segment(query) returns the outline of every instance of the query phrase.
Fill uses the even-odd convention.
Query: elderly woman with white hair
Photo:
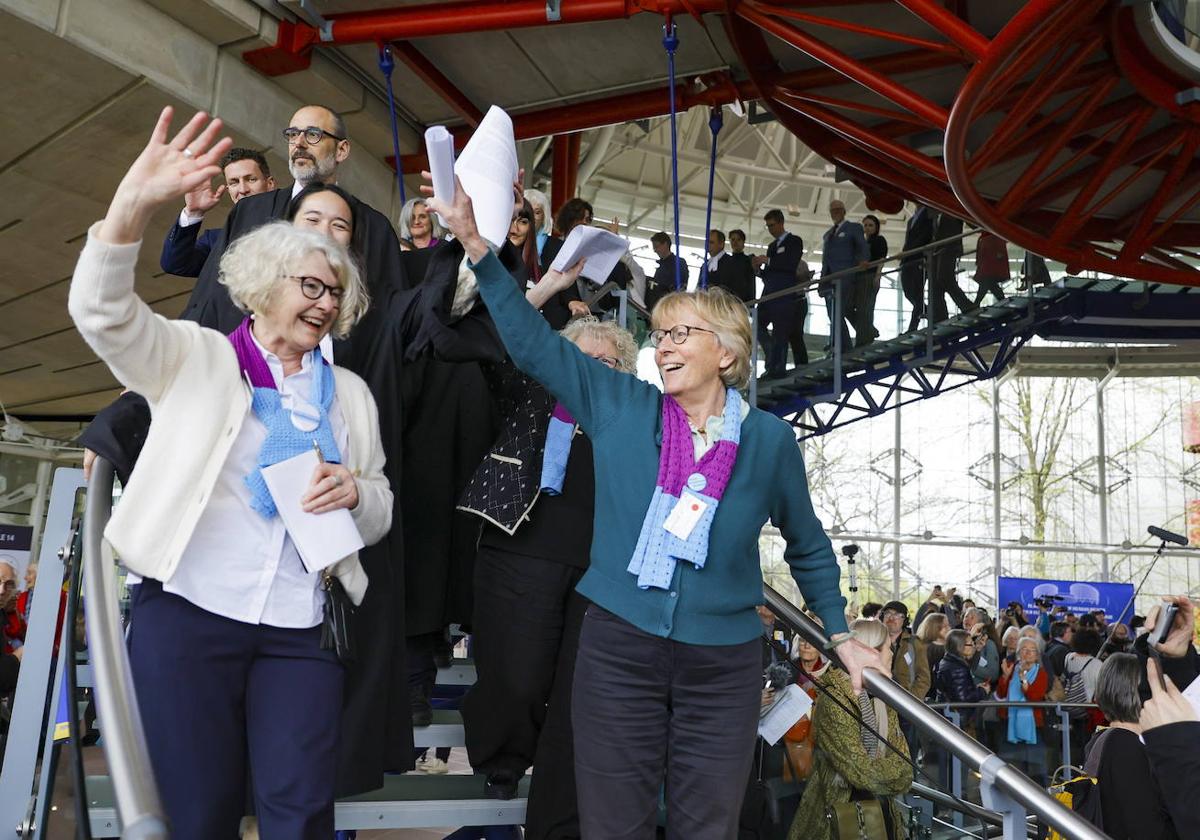
[[[368,299],[358,268],[344,248],[327,237],[280,222],[267,225],[233,243],[221,261],[221,281],[248,316],[231,335],[156,315],[134,290],[135,267],[146,225],[156,210],[209,180],[230,140],[216,140],[222,124],[199,113],[170,140],[171,108],[166,108],[149,142],[120,183],[104,218],[90,229],[70,289],[69,310],[79,332],[122,384],[148,398],[153,418],[144,448],[104,535],[106,543],[141,580],[134,602],[129,647],[134,683],[156,778],[175,838],[236,838],[251,770],[260,831],[267,837],[328,839],[333,833],[333,803],[344,667],[324,635],[335,605],[361,602],[368,583],[356,552],[316,569],[301,557],[263,477],[262,469],[316,449],[321,460],[306,485],[289,488],[310,515],[346,509],[367,545],[383,537],[390,525],[392,505],[374,400],[362,379],[325,361],[317,348],[324,335],[344,336],[367,309]]]
[[[553,232],[553,213],[549,198],[542,191],[535,189],[525,189],[524,198],[532,205],[533,215],[533,229],[536,233],[536,246],[538,255],[541,255],[544,245]]]
[[[807,604],[822,618],[857,689],[865,665],[879,666],[879,652],[854,641],[847,631],[836,557],[810,502],[801,453],[788,424],[749,405],[739,393],[750,377],[750,325],[743,303],[719,290],[668,295],[654,309],[651,335],[666,394],[650,384],[614,370],[556,334],[530,306],[477,229],[470,199],[459,187],[452,202],[429,200],[465,249],[483,299],[513,362],[545,387],[568,410],[595,447],[595,513],[590,565],[577,590],[592,602],[584,618],[576,664],[572,709],[582,837],[653,838],[659,793],[666,782],[668,836],[721,840],[735,835],[743,787],[729,782],[748,777],[760,707],[760,621],[755,609],[763,600],[758,544],[761,528],[772,519],[786,542],[785,556]],[[576,264],[558,282],[573,283],[583,265]]]
[[[1008,760],[1036,781],[1045,784],[1046,770],[1045,748],[1041,734],[1044,730],[1044,714],[1042,708],[1017,707],[999,709],[1002,725],[1006,725],[1001,752]],[[1001,674],[996,690],[996,699],[1011,703],[1043,702],[1050,687],[1050,673],[1041,663],[1042,653],[1038,639],[1020,635],[1016,643],[1016,662],[1005,659],[1001,666]]]
[[[445,235],[445,231],[434,215],[430,213],[425,201],[418,196],[407,201],[402,207],[399,218],[399,233],[402,241],[407,241],[416,249],[436,247]]]

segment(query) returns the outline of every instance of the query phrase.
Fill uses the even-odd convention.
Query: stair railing
[[[153,773],[132,679],[117,597],[116,565],[103,549],[103,532],[111,514],[114,472],[111,463],[98,456],[93,464],[86,497],[83,521],[84,588],[87,607],[85,616],[90,656],[93,668],[97,706],[103,716],[104,736],[102,740],[122,829],[124,840],[166,840],[169,836],[166,818]]]
[[[877,670],[865,669],[862,682],[870,692],[912,723],[934,742],[980,774],[982,799],[985,807],[1002,815],[1005,840],[1017,840],[1027,835],[1027,815],[1031,814],[1073,840],[1107,840],[1107,836],[1082,818],[1066,808],[1033,781],[952,724],[943,716]],[[820,650],[829,651],[829,641],[820,627],[807,615],[775,589],[764,584],[765,603],[783,624]],[[836,649],[829,653],[836,662]]]

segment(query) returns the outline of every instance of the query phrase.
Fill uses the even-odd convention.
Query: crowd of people
[[[504,243],[481,238],[468,195],[423,196],[404,203],[396,232],[387,218],[335,183],[352,145],[340,116],[317,105],[301,108],[284,129],[293,184],[277,187],[263,156],[220,139],[221,123],[199,114],[171,137],[169,108],[116,190],[104,218],[91,228],[71,285],[69,312],[84,338],[127,390],[82,435],[88,466],[97,453],[112,462],[125,490],[105,534],[131,583],[130,659],[154,771],[176,838],[233,837],[251,796],[262,837],[329,838],[335,797],[379,788],[385,773],[446,764],[413,748],[412,726],[428,726],[436,674],[451,623],[469,628],[478,678],[462,702],[468,759],[491,798],[510,799],[532,767],[526,837],[653,837],[661,802],[669,836],[724,839],[737,834],[746,790],[728,780],[763,778],[764,758],[754,745],[762,705],[763,625],[757,536],[768,519],[781,530],[795,581],[847,670],[828,668],[830,651],[795,644],[797,680],[815,701],[814,712],[792,730],[787,760],[798,794],[791,837],[823,837],[840,806],[876,808],[894,838],[904,829],[894,799],[912,784],[914,759],[933,754],[908,724],[863,691],[862,669],[875,667],[930,700],[1035,699],[1053,691],[1052,666],[1093,698],[1099,676],[1086,660],[1114,649],[1090,651],[1089,627],[1033,626],[1006,613],[1016,638],[951,590],[922,604],[913,623],[903,602],[869,606],[848,618],[832,546],[811,506],[801,456],[789,427],[741,398],[752,371],[749,312],[758,277],[768,295],[807,277],[803,242],[769,211],[767,255],[747,256],[744,231],[711,231],[701,288],[687,292],[687,267],[665,232],[651,237],[659,266],[648,276],[627,251],[603,284],[581,281],[579,264],[557,271],[552,263],[575,226],[595,223],[589,202],[574,197],[553,212],[545,195],[515,183],[512,222]],[[821,279],[854,276],[854,283],[821,283],[828,304],[866,342],[881,271],[862,266],[887,254],[878,217],[848,223],[844,206],[832,206]],[[320,560],[292,541],[265,473],[279,463],[314,453],[318,464],[299,494],[303,512],[348,515],[365,543],[357,553]],[[163,270],[198,279],[180,320],[155,315],[133,288],[138,253],[152,217],[183,200],[161,250]],[[770,375],[804,359],[804,295],[781,295],[762,307]],[[971,729],[1036,774],[1045,717],[1015,706],[1011,714],[971,720]],[[650,309],[646,332],[664,388],[633,376],[639,339],[606,317],[618,287]],[[201,229],[226,192],[233,206],[221,228]]]
[[[937,586],[916,611],[913,632],[904,602],[869,603],[848,617],[856,631],[870,623],[886,633],[883,649],[896,683],[951,715],[960,727],[1045,787],[1051,783],[1051,770],[1062,765],[1062,724],[1054,708],[1026,705],[1045,702],[1060,703],[1068,710],[1072,754],[1060,777],[1075,779],[1076,809],[1114,838],[1170,838],[1194,836],[1200,825],[1191,797],[1200,776],[1200,722],[1195,707],[1181,694],[1200,673],[1200,657],[1193,643],[1196,610],[1187,596],[1173,597],[1127,624],[1107,621],[1104,609],[1078,614],[1046,602],[1030,617],[1019,602],[1008,603],[998,621],[954,589]],[[815,701],[811,727],[795,728],[785,736],[785,752],[807,755],[815,751],[818,761],[805,765],[799,776],[812,779],[821,793],[805,787],[791,837],[828,836],[809,825],[810,798],[825,804],[847,794],[847,786],[832,792],[815,774],[822,752],[854,789],[888,800],[908,785],[889,786],[886,767],[837,734],[837,726],[886,734],[864,703],[838,703],[839,676],[828,677],[818,654],[797,637],[793,652],[797,682]],[[908,771],[908,781],[922,768],[950,790],[947,757],[925,738],[915,737],[900,720],[901,738],[890,752]],[[1178,608],[1163,643],[1150,641],[1167,602]],[[810,689],[816,679],[824,684],[819,692]],[[855,782],[856,775],[880,773]]]

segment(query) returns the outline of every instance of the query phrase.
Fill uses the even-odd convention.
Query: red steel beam
[[[820,40],[791,26],[772,16],[771,7],[759,5],[751,0],[743,0],[736,10],[738,16],[789,44],[847,77],[927,121],[933,128],[945,128],[948,118],[947,110],[885,74],[874,70],[847,54],[829,46]]]
[[[1195,131],[1189,131],[1170,169],[1164,176],[1150,201],[1142,207],[1137,223],[1127,237],[1120,254],[1122,258],[1132,256],[1133,252],[1146,246],[1145,237],[1158,214],[1174,194],[1176,189],[1193,159],[1200,141],[1200,135]]]
[[[331,40],[322,40],[320,31],[307,23],[280,21],[276,44],[243,53],[243,58],[266,75],[279,75],[307,68],[313,48],[474,33],[478,32],[624,19],[643,12],[664,15],[700,14],[726,11],[726,0],[561,0],[558,20],[550,20],[546,0],[473,0],[469,2],[434,3],[379,10],[327,15],[331,25]]]
[[[851,21],[830,18],[798,11],[785,7],[773,6],[771,12],[774,16],[841,30],[868,37],[876,38],[917,47],[927,51],[949,54],[958,57],[963,57],[963,52],[955,46],[901,33],[869,26]]]
[[[419,78],[472,127],[476,127],[483,120],[483,114],[434,64],[411,43],[407,41],[398,41],[393,44],[396,56]]]
[[[946,37],[973,58],[982,58],[987,52],[991,42],[959,16],[945,7],[941,0],[895,0],[898,4],[904,7]]]

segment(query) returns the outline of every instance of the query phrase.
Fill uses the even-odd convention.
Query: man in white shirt
[[[233,148],[219,161],[226,183],[214,190],[211,182],[185,196],[185,207],[165,238],[160,263],[164,272],[183,277],[198,277],[210,252],[220,237],[221,230],[213,227],[200,233],[200,224],[206,214],[218,205],[223,194],[227,192],[235,205],[244,197],[275,189],[276,185],[265,157],[260,151],[243,148]]]

